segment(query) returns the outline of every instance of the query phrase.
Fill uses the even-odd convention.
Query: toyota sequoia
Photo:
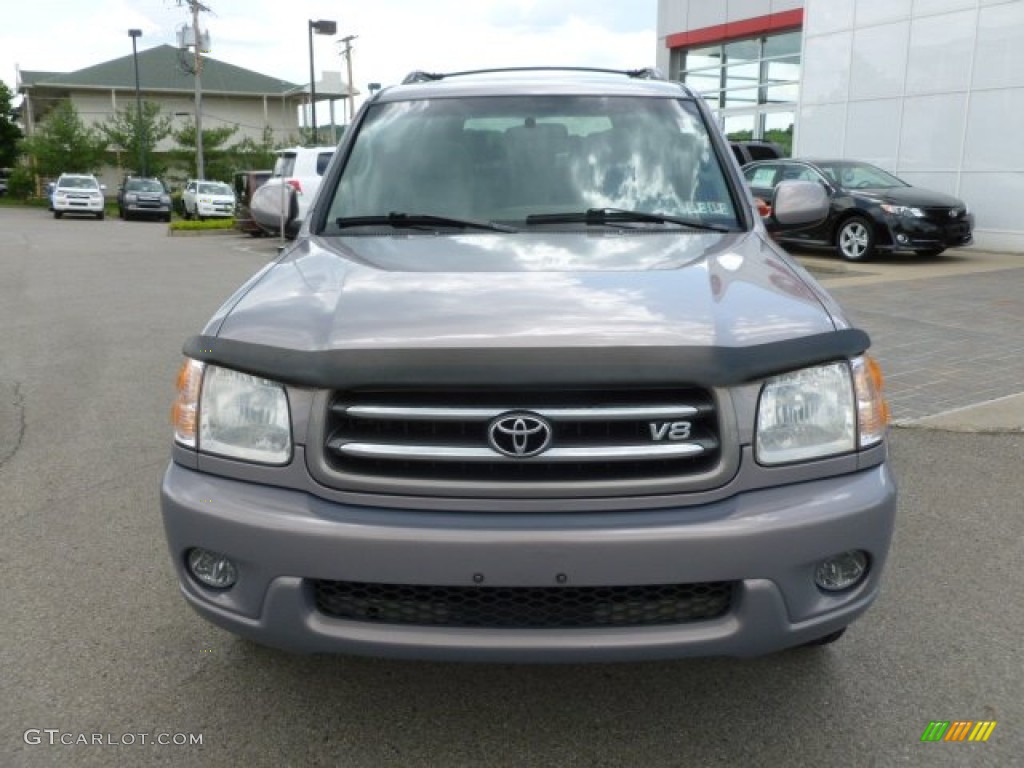
[[[370,97],[341,141],[307,212],[285,198],[280,212],[295,240],[232,295],[185,347],[173,410],[173,449],[160,494],[169,551],[184,599],[206,620],[262,644],[296,651],[453,660],[576,662],[756,654],[833,642],[879,594],[894,523],[896,489],[886,458],[887,407],[869,341],[818,283],[768,235],[816,225],[829,206],[821,184],[785,181],[772,190],[771,215],[762,221],[725,138],[698,94],[653,72],[532,68],[443,74],[418,72]]]

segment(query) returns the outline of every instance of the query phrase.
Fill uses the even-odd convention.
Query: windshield
[[[367,113],[331,201],[326,232],[341,232],[334,223],[354,217],[379,217],[398,212],[516,225],[539,224],[536,215],[607,209],[619,209],[672,216],[730,227],[738,225],[734,205],[696,106],[691,101],[649,97],[551,96],[532,95],[422,100],[373,105]],[[654,220],[632,226],[659,226]]]
[[[92,177],[66,177],[59,180],[58,186],[62,188],[87,189],[94,189],[98,188],[98,182]]]
[[[204,183],[199,185],[199,194],[224,195],[233,195],[233,191],[227,184],[219,183]]]
[[[839,162],[835,163],[823,163],[819,166],[821,170],[832,182],[838,186],[849,188],[880,188],[903,187],[909,186],[904,182],[879,168],[865,163],[849,162]]]
[[[164,189],[162,185],[159,181],[151,180],[134,180],[126,183],[125,187],[126,191],[158,192],[162,193]]]

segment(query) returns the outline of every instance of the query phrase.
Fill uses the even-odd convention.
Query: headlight
[[[128,202],[136,202],[139,196],[135,193],[125,193],[125,200]]]
[[[208,366],[205,372],[200,403],[199,436],[199,451],[268,464],[286,464],[291,456],[291,435],[288,403],[283,387],[275,382],[215,366]]]
[[[886,204],[880,204],[882,210],[891,215],[904,216],[920,218],[926,216],[921,208]]]
[[[178,378],[178,395],[171,413],[176,442],[187,447],[197,448],[200,452],[268,464],[285,464],[290,460],[292,451],[289,407],[284,388],[275,382],[189,359],[182,365]]]
[[[755,455],[758,462],[764,465],[775,465],[821,458],[847,453],[879,443],[884,437],[888,422],[888,408],[881,393],[882,382],[880,369],[874,360],[864,355],[849,362],[839,362],[810,368],[769,378],[763,386],[758,407]]]

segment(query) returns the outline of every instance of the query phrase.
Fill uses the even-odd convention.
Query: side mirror
[[[771,216],[766,219],[766,225],[770,231],[775,232],[801,228],[819,223],[825,219],[828,213],[830,204],[827,192],[821,184],[811,181],[792,180],[779,183],[774,191],[771,207]]]
[[[107,190],[107,186],[105,184],[101,184],[100,187],[101,191],[105,191],[104,192]]]

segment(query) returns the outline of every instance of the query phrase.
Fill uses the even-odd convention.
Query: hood
[[[964,207],[964,202],[954,197],[946,194],[917,187],[894,187],[881,189],[863,190],[851,190],[855,194],[865,194],[880,202],[916,207]]]
[[[377,235],[303,239],[279,261],[266,269],[225,305],[204,332],[207,336],[298,351],[499,348],[662,347],[745,347],[829,332],[837,328],[804,272],[796,270],[756,233],[723,234],[637,231],[624,234],[609,230],[598,233],[558,232],[505,235]]]

